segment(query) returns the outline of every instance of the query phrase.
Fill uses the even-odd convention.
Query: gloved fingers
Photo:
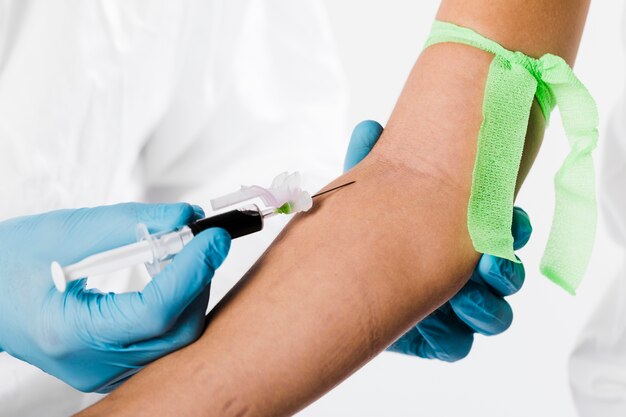
[[[489,255],[483,255],[480,259],[475,271],[472,280],[478,283],[484,282],[489,287],[497,294],[501,296],[506,296],[514,294],[520,290],[525,280],[525,269],[523,263],[515,263],[509,260]]]
[[[94,390],[88,390],[85,392],[90,392],[92,391],[98,394],[106,394],[110,393],[122,385],[131,378],[138,372],[143,369],[143,366],[136,367],[132,367],[127,369],[127,371],[113,380],[108,382],[104,385]]]
[[[208,306],[210,290],[209,284],[191,303],[178,318],[176,322],[172,328],[164,334],[152,339],[143,341],[124,347],[123,351],[125,355],[132,355],[136,357],[133,363],[137,365],[144,365],[172,352],[190,344],[197,340],[202,334],[205,328],[206,312]]]
[[[358,124],[353,131],[344,163],[344,172],[349,170],[355,166],[368,155],[380,137],[383,131],[383,127],[377,122],[368,120]]]
[[[511,308],[507,301],[496,295],[488,288],[470,280],[450,301],[450,305],[458,317],[472,329],[477,332],[486,335],[493,335],[501,333],[509,328],[513,319],[513,313]]]
[[[522,248],[526,245],[529,240],[532,233],[532,227],[529,216],[522,208],[518,207],[514,207],[513,214],[512,230],[512,234],[514,239],[514,250],[518,250]]]
[[[490,287],[495,293],[501,296],[506,296],[514,294],[520,290],[525,280],[525,270],[522,263],[516,263],[509,260],[495,257],[491,255],[483,255],[480,260],[476,269],[478,276],[475,275],[471,278],[476,282],[483,283]],[[522,248],[528,241],[532,232],[532,227],[527,213],[521,208],[515,207],[513,213],[512,233],[514,238],[514,247],[516,250]]]
[[[420,332],[414,326],[385,350],[412,356],[416,356],[428,359],[436,359],[436,357],[432,351],[433,350],[427,350],[423,347],[426,343]]]
[[[448,362],[458,361],[469,354],[473,341],[473,331],[455,315],[450,306],[446,304],[424,319],[392,345],[388,350],[429,359],[436,359]]]
[[[181,314],[208,286],[216,270],[223,262],[230,248],[231,239],[227,232],[221,229],[209,229],[196,236],[174,259],[170,264],[147,285],[141,293],[129,293],[117,295],[116,300],[117,307],[122,318],[128,318],[127,323],[128,328],[120,331],[131,331],[134,339],[130,342],[155,338],[165,334],[172,328]]]
[[[59,221],[53,222],[57,233],[49,235],[57,236],[63,250],[56,260],[63,265],[73,263],[89,255],[99,252],[135,242],[137,238],[136,233],[138,223],[145,223],[151,233],[176,229],[190,222],[194,215],[194,210],[192,206],[186,203],[166,204],[152,204],[126,203],[110,206],[61,211],[54,214],[62,217]]]
[[[126,345],[124,340],[97,340],[95,345],[90,346],[91,349],[100,349],[99,361],[110,365],[108,374],[100,374],[102,382],[100,386],[81,386],[81,390],[89,392],[94,391],[101,393],[108,393],[120,386],[129,379],[146,365],[197,340],[202,334],[205,326],[206,312],[209,299],[210,285],[188,306],[178,319],[172,329],[158,337]],[[134,334],[124,339],[134,339]]]
[[[437,359],[448,362],[454,362],[465,358],[471,350],[474,338],[472,330],[456,316],[448,304],[445,304],[415,326],[426,342],[423,349],[425,353],[429,353]]]

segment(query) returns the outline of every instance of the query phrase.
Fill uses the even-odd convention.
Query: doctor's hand
[[[520,290],[525,278],[525,273],[523,265],[489,255],[483,255],[467,284],[448,302],[424,319],[387,349],[391,351],[450,362],[459,360],[467,356],[471,349],[474,333],[493,335],[504,332],[512,324],[513,315],[511,307],[504,298]],[[372,121],[366,121],[358,124],[352,135],[345,161],[344,169],[349,170],[367,156],[384,130],[379,123]],[[514,208],[512,232],[515,250],[522,248],[529,240],[532,229],[528,215],[521,208]]]
[[[90,209],[64,210],[8,220],[0,223],[0,348],[13,356],[36,366],[82,391],[109,391],[149,363],[196,340],[204,330],[209,288],[215,269],[221,265],[230,248],[230,236],[221,229],[208,230],[198,235],[177,255],[175,259],[140,292],[114,294],[85,289],[86,280],[71,282],[64,293],[58,292],[51,281],[50,264],[55,260],[64,265],[74,263],[89,255],[136,241],[135,232],[137,223],[145,223],[152,232],[166,231],[182,226],[202,215],[201,210],[185,204],[152,205],[131,203]]]

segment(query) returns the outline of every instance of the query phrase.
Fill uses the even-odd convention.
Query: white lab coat
[[[325,11],[318,0],[116,0],[98,1],[59,0],[2,0],[0,8],[0,219],[68,207],[90,206],[135,200],[186,201],[207,207],[208,199],[250,183],[267,184],[282,170],[303,172],[308,189],[315,190],[341,172],[341,160],[347,141],[344,135],[343,119],[347,95]],[[81,394],[32,366],[0,353],[0,416],[64,416],[77,411],[98,397]],[[234,242],[229,259],[214,279],[211,304],[215,303],[263,251],[283,224],[276,220],[266,232]],[[116,285],[103,279],[98,285],[121,289],[136,288],[145,282]]]
[[[570,384],[578,412],[581,417],[626,417],[626,256],[621,259],[616,259],[622,266],[580,335],[569,361],[569,370]],[[599,199],[603,216],[608,223],[608,228],[613,238],[623,249],[622,253],[626,255],[626,93],[623,100],[615,109],[605,135],[602,136],[603,159],[599,177]],[[626,29],[623,33],[624,46],[626,46]],[[588,275],[593,275],[594,271],[590,270]]]

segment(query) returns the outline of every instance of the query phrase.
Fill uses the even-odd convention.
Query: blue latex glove
[[[173,261],[140,292],[109,294],[85,289],[86,280],[71,282],[65,293],[57,292],[51,280],[50,263],[55,260],[64,265],[73,263],[89,255],[136,241],[135,232],[137,223],[145,223],[151,232],[171,230],[202,216],[201,209],[185,204],[158,205],[124,204],[90,209],[64,210],[0,222],[0,347],[10,354],[36,366],[82,391],[109,391],[145,365],[196,340],[203,333],[211,279],[230,249],[230,236],[221,229],[208,230],[198,235],[177,255]]]
[[[520,290],[525,278],[524,265],[483,254],[469,282],[448,302],[423,320],[387,349],[387,350],[433,359],[437,359],[450,362],[465,358],[471,349],[474,332],[492,336],[503,332],[511,325],[513,317],[512,309],[504,298]],[[345,170],[349,170],[367,156],[384,130],[376,121],[366,121],[359,124],[354,130],[345,160]],[[523,247],[529,239],[532,230],[528,216],[521,208],[514,208],[512,233],[515,241],[514,246],[516,250]]]

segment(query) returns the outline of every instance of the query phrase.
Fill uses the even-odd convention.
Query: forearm
[[[218,306],[203,337],[196,343],[150,366],[91,411],[135,415],[160,413],[182,415],[287,415],[317,398],[387,346],[412,325],[453,295],[468,278],[478,256],[474,251],[467,230],[467,206],[481,114],[484,87],[491,56],[474,48],[453,44],[442,44],[430,48],[422,54],[411,74],[382,139],[368,158],[334,184],[354,179],[357,183],[325,198],[314,212],[297,217],[230,295]],[[516,25],[491,25],[498,19],[471,11],[482,8],[496,10],[490,1],[444,1],[438,18],[474,28],[512,49],[519,49],[536,56],[548,51],[573,59],[586,6],[585,2],[561,1],[549,3],[555,11],[577,8],[581,14],[535,16],[544,28],[554,24],[558,29],[550,39],[533,30],[522,29],[530,49],[516,45]],[[536,105],[532,113],[520,179],[527,173],[543,133],[543,121]],[[524,11],[546,2],[505,0],[501,5],[524,4]],[[457,13],[472,4],[472,9]]]

